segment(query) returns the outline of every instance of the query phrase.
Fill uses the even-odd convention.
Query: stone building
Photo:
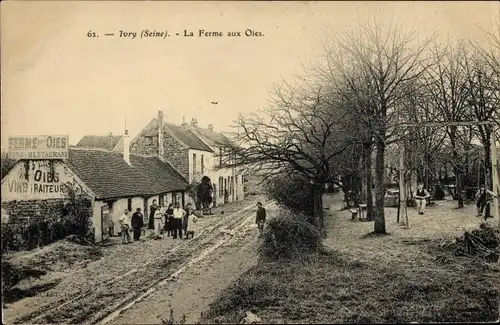
[[[232,169],[218,169],[220,163],[222,146],[219,145],[221,141],[229,141],[225,136],[210,129],[202,129],[197,126],[197,122],[194,118],[190,126],[184,122],[181,126],[166,122],[162,111],[159,111],[157,118],[153,118],[147,126],[131,141],[130,148],[131,152],[143,155],[156,156],[173,166],[190,184],[198,183],[204,175],[209,177],[214,187],[214,197],[216,205],[244,199],[243,186],[242,174]]]

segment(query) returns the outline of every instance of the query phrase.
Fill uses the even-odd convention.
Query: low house
[[[123,135],[114,135],[110,133],[109,135],[86,135],[77,143],[76,147],[80,148],[95,149],[104,149],[117,152],[123,152]]]
[[[8,174],[2,178],[2,209],[11,222],[18,222],[35,217],[55,216],[63,211],[57,209],[66,198],[64,184],[71,184],[77,193],[86,193],[92,200],[93,218],[92,223],[96,242],[106,239],[109,235],[120,231],[118,220],[125,209],[133,210],[141,208],[147,220],[149,207],[154,199],[163,204],[178,202],[184,204],[188,183],[173,167],[157,158],[130,154],[125,150],[123,154],[103,149],[70,148],[68,160],[19,160]],[[128,143],[124,147],[128,150]]]

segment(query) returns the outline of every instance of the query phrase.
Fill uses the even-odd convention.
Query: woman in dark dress
[[[167,236],[171,236],[173,233],[173,205],[171,202],[168,206],[168,210],[167,208],[165,219],[166,219],[165,225],[165,229]]]
[[[157,200],[155,199],[154,199],[152,204],[150,207],[150,212],[149,216],[148,229],[154,229],[154,215],[156,211],[159,207],[157,204]]]

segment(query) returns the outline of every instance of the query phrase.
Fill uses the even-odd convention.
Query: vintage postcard
[[[1,108],[2,315],[4,324],[100,324],[413,323],[493,322],[499,320],[499,265],[500,5],[498,1],[458,2],[402,1],[6,1],[0,6]]]

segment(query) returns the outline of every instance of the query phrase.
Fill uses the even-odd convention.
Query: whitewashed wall
[[[18,162],[14,167],[1,181],[1,190],[2,202],[26,200],[60,199],[65,197],[64,188],[64,183],[71,183],[77,193],[84,191],[89,192],[85,185],[79,181],[75,174],[69,169],[65,163],[58,161],[53,161],[53,172],[52,174],[49,161],[40,161],[34,160],[28,162],[28,178],[26,178],[26,166],[24,162]]]

